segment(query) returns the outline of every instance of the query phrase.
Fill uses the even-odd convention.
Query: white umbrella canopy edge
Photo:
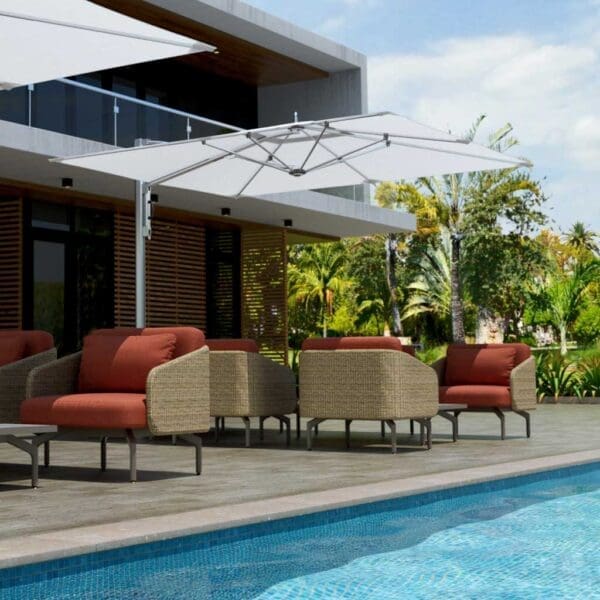
[[[426,176],[530,166],[529,162],[504,154],[423,125],[392,113],[375,114],[316,121],[297,122],[177,142],[153,144],[148,146],[112,150],[80,156],[52,159],[67,165],[94,170],[146,182],[150,186],[165,185],[227,196],[253,195],[314,189],[388,180],[411,179]]]
[[[11,57],[0,62],[0,90],[131,64],[194,53],[215,50],[212,46],[137,20],[84,0],[61,0],[55,3],[44,0],[3,0],[0,4],[0,56]]]

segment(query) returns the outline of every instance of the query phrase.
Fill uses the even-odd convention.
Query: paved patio
[[[352,450],[344,450],[343,427],[341,421],[322,424],[313,452],[306,452],[304,436],[287,450],[278,431],[268,430],[262,445],[254,431],[254,448],[243,448],[243,433],[235,419],[228,419],[228,432],[215,448],[210,435],[206,439],[203,476],[192,476],[194,465],[192,448],[181,445],[174,446],[166,442],[139,445],[138,450],[138,483],[130,484],[127,479],[127,445],[116,441],[110,444],[108,454],[109,469],[103,474],[99,470],[100,444],[80,441],[59,441],[52,444],[52,467],[41,471],[40,489],[31,490],[26,455],[6,445],[0,445],[0,548],[9,543],[8,538],[72,528],[182,512],[352,486],[516,461],[600,448],[600,405],[544,405],[533,414],[533,437],[528,441],[524,436],[524,420],[516,415],[507,415],[507,440],[499,441],[499,420],[492,414],[461,415],[461,440],[452,444],[449,423],[439,418],[434,420],[434,448],[429,452],[418,447],[418,436],[408,436],[408,423],[399,425],[399,454],[391,455],[389,446],[380,439],[378,423],[353,422]]]

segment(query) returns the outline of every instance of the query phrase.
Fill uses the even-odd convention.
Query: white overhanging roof
[[[181,142],[158,144],[57,160],[65,164],[142,181],[151,186],[162,185],[224,196],[251,196],[352,185],[370,182],[405,179],[464,172],[492,170],[526,166],[530,163],[464,140],[391,113],[379,114],[288,124]]]
[[[115,67],[205,51],[213,51],[214,47],[142,22],[83,0],[1,0],[0,5],[0,90]]]

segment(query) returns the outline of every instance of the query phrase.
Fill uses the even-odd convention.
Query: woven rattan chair
[[[447,356],[435,362],[432,367],[438,375],[440,403],[453,403],[464,404],[468,407],[454,412],[456,420],[462,412],[490,412],[497,415],[501,424],[501,440],[506,438],[505,419],[505,412],[513,412],[525,418],[527,438],[531,436],[530,411],[537,408],[536,387],[536,363],[527,344],[514,343],[512,344],[453,344],[448,347]]]
[[[305,341],[299,360],[300,397],[299,404],[301,416],[311,419],[307,425],[307,449],[312,449],[312,432],[322,421],[330,419],[345,420],[346,446],[350,445],[350,425],[353,420],[373,420],[385,422],[390,429],[392,453],[397,453],[396,420],[410,419],[419,422],[426,433],[426,446],[431,449],[431,419],[438,411],[437,393],[437,377],[432,369],[403,350],[397,338],[325,338]]]
[[[211,416],[215,418],[215,438],[217,442],[226,417],[237,417],[243,420],[245,427],[245,445],[249,448],[251,440],[251,418],[258,417],[259,421],[261,441],[264,434],[263,424],[267,418],[274,417],[280,421],[281,427],[285,426],[287,446],[290,444],[290,420],[287,415],[294,412],[297,403],[295,377],[291,369],[275,362],[258,353],[258,345],[252,340],[224,340],[208,339],[206,342],[210,350],[210,382]]]
[[[196,450],[196,474],[201,474],[201,439],[197,434],[210,431],[210,390],[209,354],[202,332],[193,328],[160,328],[140,330],[135,339],[164,333],[173,345],[173,358],[149,370],[140,394],[130,390],[93,393],[81,391],[82,383],[80,375],[84,350],[35,369],[30,373],[27,384],[26,399],[21,406],[21,420],[37,424],[53,423],[59,426],[58,436],[69,434],[98,435],[101,442],[101,469],[106,470],[106,450],[109,437],[126,437],[130,453],[130,481],[136,481],[136,439],[148,436],[178,436],[194,446]],[[117,340],[127,340],[131,330],[124,334],[124,330],[113,332],[103,330],[91,338],[102,335],[115,335]]]
[[[9,331],[0,331],[0,340],[7,344],[13,344],[15,340],[19,340],[20,348],[16,355],[18,360],[0,366],[0,423],[19,423],[19,416],[20,406],[26,395],[26,384],[27,378],[32,369],[56,360],[57,353],[52,336],[48,333],[43,331]]]

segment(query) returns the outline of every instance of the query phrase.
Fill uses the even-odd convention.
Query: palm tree
[[[435,246],[429,245],[426,251],[422,254],[418,263],[419,274],[408,286],[408,298],[402,318],[405,319],[425,313],[429,313],[441,319],[448,317],[451,313],[451,299],[452,295],[451,276],[451,245],[449,235],[443,235],[441,242]]]
[[[579,253],[588,253],[593,255],[598,253],[598,246],[596,242],[597,234],[590,229],[587,229],[583,222],[577,221],[572,226],[570,230],[565,235],[565,242],[571,247]]]
[[[591,283],[600,276],[600,260],[594,259],[588,262],[576,264],[574,270],[570,273],[556,272],[550,279],[540,293],[544,304],[549,312],[551,320],[559,331],[560,339],[560,351],[563,356],[567,354],[567,330],[573,325],[579,314],[582,305],[582,301]]]
[[[328,319],[332,316],[335,296],[350,286],[351,282],[345,275],[346,254],[343,245],[339,243],[328,243],[304,246],[298,253],[288,269],[289,291],[290,301],[298,303],[304,303],[307,307],[312,303],[316,303],[320,314],[323,337],[327,337]]]
[[[451,297],[450,302],[453,342],[464,342],[465,337],[464,318],[464,302],[461,281],[461,249],[463,240],[469,232],[465,222],[469,204],[473,198],[480,197],[482,193],[486,195],[501,195],[507,202],[525,192],[540,194],[536,183],[530,180],[526,172],[510,168],[494,172],[454,174],[441,177],[422,178],[418,181],[433,197],[438,207],[440,221],[450,234],[450,267]],[[504,152],[517,144],[517,140],[511,136],[512,126],[508,124],[490,135],[487,146],[495,151]],[[485,117],[481,115],[464,137],[470,141],[474,139]]]

